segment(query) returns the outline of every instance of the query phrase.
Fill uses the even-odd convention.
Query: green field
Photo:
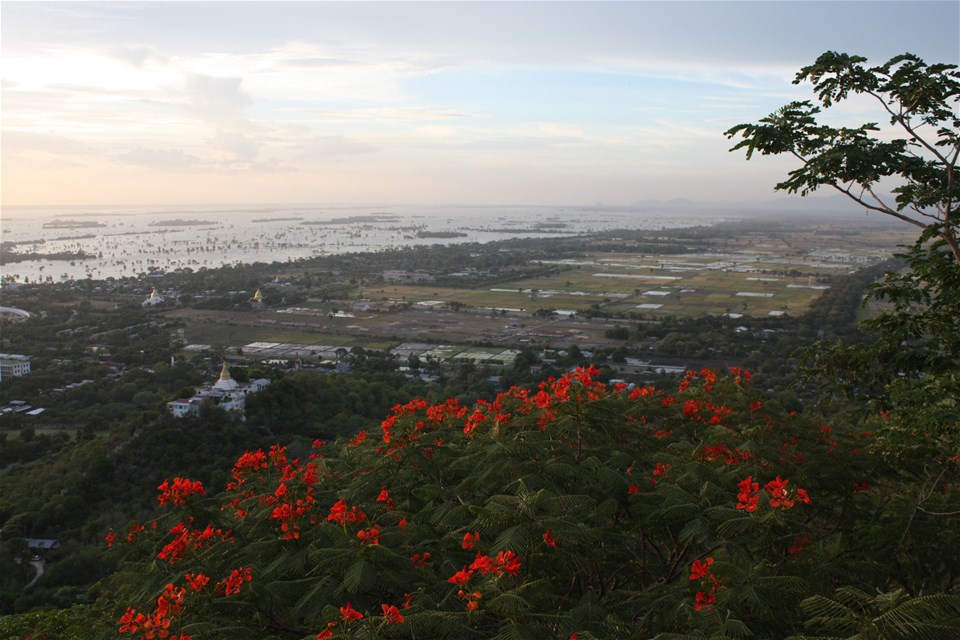
[[[367,292],[375,299],[401,299],[413,303],[436,300],[461,303],[474,308],[514,308],[532,311],[541,308],[581,311],[595,305],[610,311],[626,312],[633,311],[653,316],[719,314],[729,312],[766,316],[770,311],[800,314],[823,292],[812,276],[787,276],[785,265],[752,257],[747,261],[730,261],[729,269],[718,265],[716,256],[657,257],[656,262],[646,256],[604,254],[602,260],[581,260],[574,264],[557,264],[558,272],[549,276],[519,280],[487,289],[441,289],[434,286],[393,286]],[[815,274],[830,270],[811,265],[803,268],[806,274]],[[677,264],[677,269],[659,268],[664,262]],[[663,305],[657,309],[638,307],[645,304]],[[849,265],[831,271],[850,271]]]

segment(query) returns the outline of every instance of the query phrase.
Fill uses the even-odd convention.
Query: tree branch
[[[868,209],[892,216],[922,229],[926,229],[929,225],[920,221],[914,219],[888,207],[874,205],[855,194],[848,188],[833,183],[829,185]]]

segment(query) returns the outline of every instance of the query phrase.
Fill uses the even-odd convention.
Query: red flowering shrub
[[[241,455],[223,494],[205,497],[179,479],[161,486],[169,512],[157,527],[143,525],[127,543],[111,535],[112,553],[131,551],[128,572],[113,584],[139,586],[117,592],[130,600],[118,613],[119,630],[137,635],[158,628],[200,637],[218,637],[216,629],[229,627],[233,638],[463,637],[648,638],[662,632],[689,633],[735,624],[759,637],[784,637],[803,630],[800,600],[811,594],[828,595],[855,576],[871,591],[888,585],[875,567],[894,561],[894,550],[875,543],[867,564],[864,550],[896,504],[882,498],[883,468],[857,432],[834,425],[828,430],[801,415],[785,415],[752,392],[750,373],[738,369],[727,377],[710,371],[690,372],[676,391],[598,383],[595,369],[581,369],[530,390],[515,388],[469,408],[451,400],[433,406],[419,399],[397,406],[379,427],[345,440],[311,447],[305,463],[281,446]],[[928,545],[945,545],[943,536],[927,536]],[[914,544],[908,527],[902,545]],[[157,610],[136,608],[133,598]],[[192,519],[178,513],[189,507]]]

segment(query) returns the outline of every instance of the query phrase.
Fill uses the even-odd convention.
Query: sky
[[[773,198],[772,186],[794,166],[788,158],[745,158],[722,133],[737,123],[754,122],[791,100],[812,98],[809,85],[792,85],[797,70],[828,49],[862,55],[875,65],[906,51],[932,62],[960,63],[960,1],[559,2],[4,2],[0,3],[0,203],[4,205],[285,203],[402,204],[626,204],[676,199],[734,202]],[[856,124],[881,118],[868,104],[856,100],[829,110],[836,123]]]

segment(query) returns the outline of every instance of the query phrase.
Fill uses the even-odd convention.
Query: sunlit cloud
[[[121,164],[133,165],[155,169],[169,170],[174,169],[188,169],[199,164],[200,159],[176,149],[169,149],[138,147],[127,152],[114,156],[114,160]]]
[[[210,147],[220,153],[219,159],[228,161],[243,162],[253,162],[256,158],[262,143],[241,133],[217,130],[216,135],[207,141]]]
[[[343,136],[314,136],[298,142],[295,146],[298,158],[312,160],[320,158],[327,158],[331,157],[373,153],[378,150],[375,146],[347,138]]]
[[[924,30],[906,30],[899,14],[914,16],[916,3],[879,3],[864,19],[863,34],[831,25],[838,11],[861,15],[851,6],[793,3],[620,3],[92,3],[74,2],[4,5],[2,85],[3,202],[40,202],[51,196],[42,186],[56,181],[60,199],[103,202],[142,195],[171,201],[214,200],[239,194],[261,202],[331,199],[360,202],[374,192],[381,201],[582,201],[633,202],[648,197],[693,196],[692,184],[702,196],[769,194],[780,162],[744,164],[722,132],[737,122],[756,121],[788,101],[812,98],[810,87],[791,84],[799,65],[811,63],[837,33],[852,50],[877,49],[878,33],[896,34],[896,42],[930,57],[941,50],[956,58],[958,37],[949,7]],[[824,118],[836,124],[878,119],[876,106],[855,98]],[[800,26],[820,20],[825,29],[802,39],[778,38],[773,30],[783,27],[775,18]]]
[[[32,151],[59,156],[89,156],[95,153],[94,148],[82,141],[66,137],[28,131],[6,130],[1,134],[3,154],[28,152]]]
[[[234,120],[240,117],[242,111],[251,105],[253,101],[242,89],[242,78],[216,77],[197,74],[188,74],[184,80],[184,90],[187,101],[187,106],[190,111],[202,119],[217,123],[227,120]]]

